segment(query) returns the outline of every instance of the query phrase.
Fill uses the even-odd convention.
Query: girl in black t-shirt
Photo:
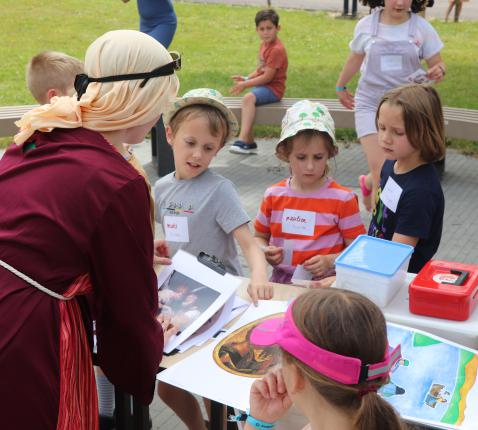
[[[441,239],[444,209],[444,196],[433,162],[443,159],[445,152],[444,118],[440,99],[435,89],[430,86],[413,84],[396,88],[386,93],[379,105],[376,118],[380,148],[384,151],[386,160],[382,168],[380,185],[376,197],[376,203],[369,229],[369,235],[407,244],[414,246],[415,250],[411,259],[408,270],[417,273],[433,256],[437,250]]]

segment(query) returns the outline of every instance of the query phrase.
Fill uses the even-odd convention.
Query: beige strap
[[[65,297],[50,290],[40,284],[21,272],[17,270],[2,260],[0,258],[0,265],[15,275],[28,283],[34,287],[50,296],[63,301],[71,300],[74,297]]]

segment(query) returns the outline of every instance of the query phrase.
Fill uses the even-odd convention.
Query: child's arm
[[[233,81],[238,82],[242,82],[256,77],[260,75],[260,73],[256,70],[254,70],[254,71],[248,74],[247,77],[240,75],[233,75],[232,77]]]
[[[270,235],[265,234],[255,231],[254,237],[260,248],[264,253],[265,257],[267,261],[270,265],[274,266],[281,263],[283,259],[283,248],[270,245],[269,244]]]
[[[247,224],[244,224],[233,231],[233,235],[240,247],[251,271],[251,279],[248,292],[254,304],[257,304],[258,299],[271,299],[273,296],[273,289],[272,284],[268,283],[267,266],[263,253],[254,239]]]
[[[413,246],[414,248],[417,244],[419,239],[418,237],[409,236],[398,233],[394,233],[392,237],[392,241],[401,243]]]
[[[441,57],[440,53],[438,53],[426,60],[428,67],[427,75],[429,79],[434,81],[438,83],[443,79],[446,73],[446,67]]]
[[[362,62],[366,54],[351,52],[344,65],[336,84],[336,88],[343,88],[352,78],[360,69]],[[346,89],[336,91],[338,97],[343,106],[349,109],[354,109],[354,98],[352,94]]]
[[[276,73],[277,69],[270,67],[264,67],[264,72],[259,75],[256,71],[257,76],[250,78],[246,80],[236,80],[234,85],[229,92],[233,95],[238,95],[247,88],[252,87],[258,86],[265,85],[272,81]]]

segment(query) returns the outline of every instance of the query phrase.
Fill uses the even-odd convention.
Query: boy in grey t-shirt
[[[194,255],[198,255],[202,251],[220,258],[225,265],[228,272],[237,275],[242,275],[242,273],[234,240],[233,231],[250,221],[240,202],[236,191],[229,180],[207,169],[203,173],[192,179],[179,179],[175,176],[174,172],[158,180],[154,189],[156,205],[156,219],[162,225],[172,255],[179,249],[183,249]],[[177,216],[187,219],[179,227]],[[181,228],[188,231],[177,232]]]
[[[180,99],[173,103],[171,109],[165,114],[166,136],[174,155],[175,171],[157,181],[154,188],[156,220],[162,225],[166,240],[173,254],[179,249],[183,249],[194,255],[202,251],[215,256],[223,262],[230,273],[240,275],[241,271],[235,244],[235,239],[241,248],[251,271],[251,280],[249,292],[254,303],[259,299],[268,299],[272,297],[272,288],[267,279],[267,264],[263,253],[254,239],[248,227],[249,217],[243,209],[236,191],[229,180],[209,170],[209,164],[228,138],[237,132],[238,124],[234,114],[223,104],[221,94],[215,90],[203,88],[189,91]]]
[[[272,298],[272,285],[268,283],[267,264],[263,253],[254,239],[248,227],[249,218],[242,207],[237,194],[231,182],[223,177],[210,171],[208,167],[213,158],[224,145],[227,139],[237,134],[238,124],[234,115],[224,104],[220,93],[211,89],[196,89],[188,92],[179,100],[173,103],[171,110],[164,117],[167,139],[173,150],[176,171],[155,182],[154,191],[156,220],[162,225],[166,240],[174,253],[181,248],[194,255],[202,251],[215,256],[223,261],[228,271],[233,274],[241,274],[235,243],[235,239],[241,248],[251,271],[251,279],[248,291],[253,301]],[[197,400],[189,392],[161,383],[158,387],[158,393],[163,401],[174,410],[189,429],[199,430],[206,429]]]

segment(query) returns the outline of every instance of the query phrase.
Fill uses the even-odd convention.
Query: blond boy
[[[75,93],[74,86],[74,81],[77,74],[83,73],[84,69],[83,62],[62,52],[50,51],[45,51],[34,56],[29,62],[27,66],[26,75],[27,85],[34,98],[41,104],[49,103],[50,99],[55,96],[71,96]]]

